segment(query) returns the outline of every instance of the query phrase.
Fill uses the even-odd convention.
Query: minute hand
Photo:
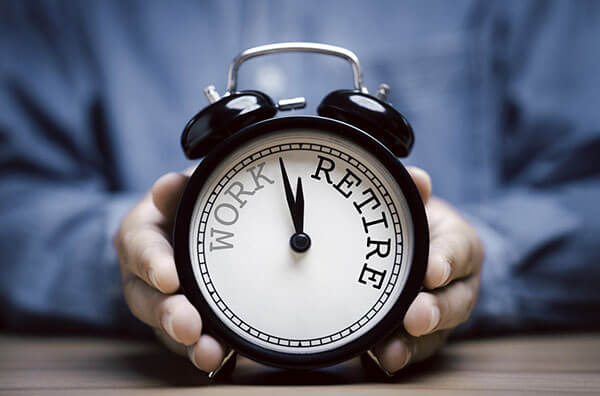
[[[304,202],[302,194],[302,189],[300,179],[297,188],[297,195],[300,201],[301,206],[300,213],[298,213],[298,204],[294,198],[289,180],[282,158],[280,156],[279,160],[282,176],[286,197],[286,198],[296,233],[302,232],[303,224],[303,214]]]

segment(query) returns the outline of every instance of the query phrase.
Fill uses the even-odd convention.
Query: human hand
[[[409,167],[409,171],[421,195],[428,218],[430,234],[430,248],[427,268],[424,284],[425,290],[419,293],[409,308],[403,320],[404,329],[385,340],[373,350],[380,366],[390,374],[396,372],[409,364],[423,360],[432,355],[443,346],[451,329],[467,320],[477,300],[480,270],[484,255],[483,247],[474,229],[456,210],[440,199],[431,197],[431,182],[429,176],[422,170]]]
[[[171,173],[159,178],[151,191],[124,218],[114,240],[118,252],[123,282],[123,291],[127,302],[133,314],[154,329],[158,337],[170,349],[181,354],[187,354],[196,367],[207,372],[213,371],[219,366],[225,355],[225,348],[211,336],[201,332],[202,322],[198,313],[184,295],[174,294],[180,286],[168,237],[172,229],[177,203],[187,181],[187,176]],[[449,330],[467,319],[476,301],[481,263],[483,259],[483,248],[473,228],[449,205],[438,199],[430,198],[431,183],[428,175],[422,170],[409,167],[409,171],[426,206],[431,238],[429,259],[424,285],[429,291],[419,293],[404,318],[404,331],[390,337],[375,348],[375,353],[382,367],[389,372],[395,372],[409,364],[422,360],[436,352],[444,343]]]
[[[202,321],[200,315],[184,295],[175,293],[180,287],[169,236],[172,230],[177,204],[188,179],[186,175],[169,173],[157,180],[152,189],[123,219],[119,229],[114,238],[114,243],[118,253],[122,280],[122,288],[127,303],[133,315],[153,328],[157,336],[168,348],[177,353],[188,356],[196,367],[206,372],[210,372],[218,368],[225,355],[224,347],[211,336],[202,333]]]

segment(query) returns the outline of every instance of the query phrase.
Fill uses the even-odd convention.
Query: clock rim
[[[172,240],[177,271],[180,281],[182,292],[199,312],[203,323],[203,329],[227,345],[248,358],[272,366],[296,369],[309,369],[332,365],[356,356],[370,349],[378,342],[386,338],[402,327],[402,319],[411,303],[419,292],[425,276],[429,246],[429,232],[425,210],[417,189],[404,166],[386,147],[366,132],[351,125],[337,120],[318,116],[288,116],[264,120],[248,126],[224,140],[208,153],[192,174],[179,201],[175,218]],[[189,251],[189,234],[192,214],[198,195],[207,179],[224,158],[249,140],[274,132],[299,128],[312,129],[327,133],[331,133],[356,143],[375,157],[390,173],[392,177],[398,184],[405,197],[413,223],[413,254],[411,264],[404,288],[387,314],[367,332],[353,341],[333,349],[314,353],[296,354],[270,350],[242,338],[219,319],[205,299],[195,281]]]

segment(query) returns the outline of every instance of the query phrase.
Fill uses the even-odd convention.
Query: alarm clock
[[[306,369],[331,365],[369,351],[377,343],[401,328],[404,315],[422,286],[427,263],[429,240],[426,214],[416,186],[398,158],[408,156],[414,141],[413,131],[407,120],[385,100],[390,88],[382,84],[375,95],[370,95],[364,85],[361,66],[355,54],[345,48],[315,43],[279,43],[252,48],[239,53],[229,68],[227,91],[221,98],[212,85],[204,90],[210,105],[195,115],[184,128],[180,143],[189,159],[203,158],[191,176],[178,205],[173,238],[176,265],[183,292],[201,315],[204,329],[234,351],[261,363],[285,368]],[[328,94],[318,106],[318,116],[276,116],[278,112],[305,107],[305,98],[286,99],[275,102],[266,94],[255,90],[237,91],[237,72],[243,62],[256,56],[293,51],[313,52],[341,57],[352,65],[355,88],[338,90]]]

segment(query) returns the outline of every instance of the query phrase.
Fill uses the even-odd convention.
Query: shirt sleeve
[[[600,118],[598,107],[600,100],[600,57],[597,50],[600,33],[600,6],[594,2],[569,2],[543,3],[526,2],[522,10],[505,14],[501,31],[506,38],[496,65],[499,78],[503,83],[501,138],[497,157],[499,186],[494,196],[486,202],[464,205],[460,208],[477,229],[486,249],[486,258],[483,266],[479,301],[470,320],[461,330],[466,333],[555,328],[597,328],[600,314],[600,267],[598,263],[600,255]]]
[[[45,9],[44,4],[35,2],[2,2],[0,8],[0,201],[0,319],[4,326],[15,329],[26,328],[36,330],[79,328],[110,329],[128,328],[135,322],[127,311],[121,293],[119,269],[112,244],[112,237],[122,216],[140,197],[141,193],[121,193],[114,169],[100,101],[96,88],[93,61],[81,22],[75,19],[71,8],[66,9],[59,3]]]

